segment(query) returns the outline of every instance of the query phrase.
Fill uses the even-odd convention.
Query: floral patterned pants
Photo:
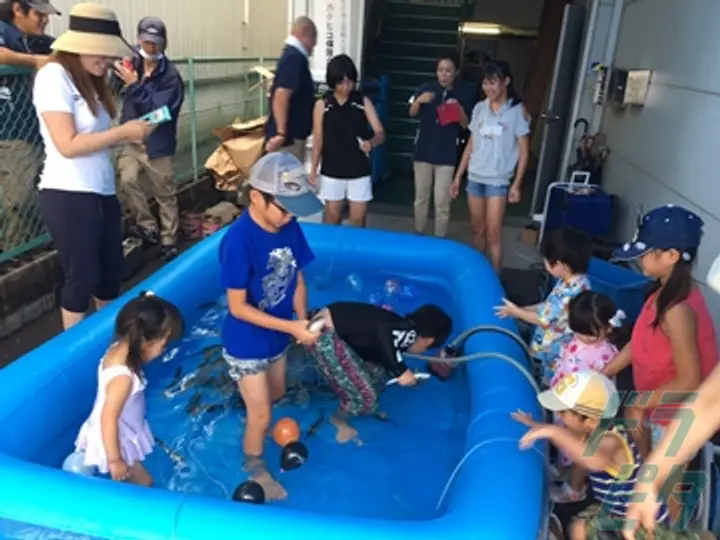
[[[366,362],[362,359],[331,329],[325,329],[314,345],[306,347],[315,366],[329,384],[340,400],[340,408],[344,413],[353,416],[373,414],[377,412],[379,398],[387,383],[391,377],[385,369],[377,365]]]

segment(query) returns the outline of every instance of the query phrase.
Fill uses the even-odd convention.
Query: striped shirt
[[[621,426],[612,426],[603,436],[610,434],[615,436],[619,439],[627,454],[628,462],[618,470],[611,468],[602,471],[590,472],[588,476],[592,493],[594,497],[601,506],[603,513],[609,514],[609,517],[624,517],[627,511],[642,462],[640,455],[633,440]],[[657,523],[665,523],[668,518],[667,504],[663,500],[658,511]]]

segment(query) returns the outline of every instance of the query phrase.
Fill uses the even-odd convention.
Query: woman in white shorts
[[[319,184],[319,197],[326,203],[324,221],[329,224],[341,224],[345,201],[349,203],[349,220],[351,225],[365,227],[368,202],[373,199],[370,156],[371,150],[384,141],[384,131],[372,102],[356,89],[358,74],[353,61],[346,55],[339,55],[332,58],[327,67],[326,81],[330,89],[315,105],[313,123],[313,147],[310,180],[313,185]]]

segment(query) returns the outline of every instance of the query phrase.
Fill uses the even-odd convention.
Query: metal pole
[[[197,115],[196,98],[196,90],[195,86],[196,78],[195,65],[194,58],[188,58],[188,67],[189,81],[188,88],[190,113],[191,131],[190,135],[191,139],[191,156],[193,173],[193,177],[196,182],[199,178],[198,137]]]
[[[259,115],[260,117],[264,116],[265,105],[267,97],[266,94],[266,82],[262,74],[259,74],[261,85],[260,83],[259,90]],[[264,61],[263,57],[260,57],[259,65],[264,68]]]

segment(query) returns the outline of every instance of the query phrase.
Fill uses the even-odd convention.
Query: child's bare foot
[[[334,414],[330,419],[330,423],[336,427],[338,431],[336,437],[337,442],[343,444],[353,440],[357,440],[358,432],[348,424],[346,420],[337,414]]]
[[[265,495],[265,501],[282,500],[287,499],[287,493],[280,483],[276,480],[266,471],[265,471],[251,477],[251,479],[259,484],[263,488]]]

